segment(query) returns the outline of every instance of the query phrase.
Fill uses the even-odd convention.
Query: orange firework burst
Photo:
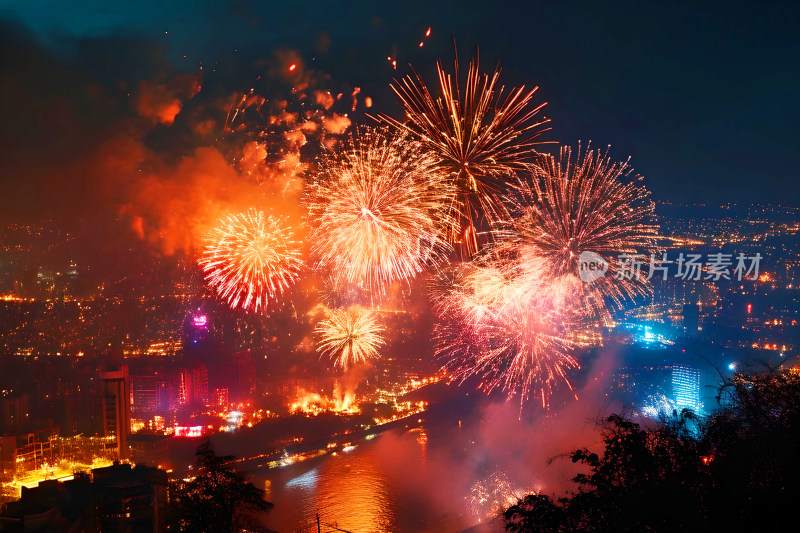
[[[303,263],[300,257],[300,243],[294,241],[292,228],[281,218],[275,218],[255,209],[229,216],[208,236],[208,242],[198,262],[204,272],[206,280],[219,296],[227,301],[232,308],[239,308],[256,312],[266,309],[269,301],[281,295],[298,277]]]
[[[378,349],[385,343],[381,335],[384,329],[377,321],[373,313],[365,309],[357,307],[352,307],[348,309],[334,309],[327,318],[319,323],[315,330],[319,338],[318,352],[332,358],[335,366],[346,369],[353,365],[378,357]]]
[[[437,169],[433,158],[422,153],[417,142],[411,140],[405,135],[390,134],[383,130],[364,129],[354,135],[340,154],[333,154],[324,161],[320,172],[310,186],[306,196],[312,233],[312,251],[321,264],[349,282],[380,291],[393,281],[411,279],[428,265],[437,263],[446,257],[449,249],[441,222],[448,220],[445,208],[450,192],[449,186]]]
[[[545,268],[551,277],[577,294],[585,308],[602,317],[608,316],[609,308],[620,308],[628,300],[647,294],[651,288],[644,276],[634,268],[633,258],[625,271],[620,271],[619,256],[625,254],[647,264],[650,255],[656,248],[657,226],[652,223],[654,207],[640,175],[633,175],[628,163],[613,163],[605,151],[587,149],[582,154],[580,146],[573,161],[571,148],[562,147],[560,158],[548,157],[530,179],[520,179],[509,200],[511,216],[507,222],[497,224],[498,241],[494,251],[500,255],[515,257],[523,272],[530,263]],[[584,282],[579,278],[579,259],[582,253],[595,254],[608,264],[608,272],[601,278]]]
[[[506,264],[477,266],[470,264],[444,286],[445,291],[436,294],[436,309],[441,319],[435,330],[437,355],[443,359],[445,368],[456,381],[463,382],[475,376],[480,380],[479,387],[487,393],[497,388],[518,396],[523,403],[534,390],[545,407],[554,385],[560,381],[570,386],[566,371],[579,366],[570,352],[576,347],[568,334],[576,313],[560,295],[557,285],[553,285],[550,280],[531,273],[523,275],[516,273]]]
[[[498,87],[499,68],[492,75],[480,74],[477,59],[470,62],[464,92],[460,89],[458,61],[455,65],[455,75],[448,74],[441,64],[437,62],[439,97],[435,99],[419,75],[407,76],[392,86],[404,110],[407,120],[402,122],[381,114],[381,120],[397,129],[408,133],[421,142],[424,149],[435,156],[440,167],[446,172],[456,191],[449,201],[453,215],[453,223],[449,229],[449,237],[452,242],[462,241],[471,254],[478,250],[476,227],[480,220],[493,221],[504,213],[501,197],[504,181],[520,171],[528,171],[530,159],[536,155],[534,138],[546,131],[547,119],[536,120],[536,116],[546,104],[533,105],[533,97],[538,87],[528,90],[523,87],[516,88],[505,94],[502,86]]]

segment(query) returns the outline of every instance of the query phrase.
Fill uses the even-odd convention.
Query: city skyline
[[[34,3],[0,7],[0,159],[0,529],[176,531],[504,531],[629,530],[708,529],[739,516],[743,523],[783,523],[779,508],[799,491],[786,479],[796,471],[784,445],[798,439],[800,390],[800,193],[791,147],[797,110],[792,97],[800,85],[794,3],[709,3],[429,4],[425,5],[236,2],[144,2],[134,5]],[[687,512],[675,517],[658,494],[673,494]],[[762,455],[774,466],[755,476]]]

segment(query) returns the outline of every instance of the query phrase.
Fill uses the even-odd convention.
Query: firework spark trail
[[[258,312],[266,309],[270,301],[276,299],[296,280],[303,265],[300,255],[300,243],[294,241],[292,228],[282,218],[275,218],[255,209],[228,216],[208,237],[208,241],[198,261],[210,286],[232,307]]]
[[[580,367],[571,353],[576,346],[568,334],[577,314],[568,301],[563,299],[558,284],[540,275],[515,273],[510,263],[484,266],[468,265],[460,275],[438,286],[446,291],[435,295],[435,308],[440,319],[435,331],[436,350],[451,378],[459,382],[475,377],[480,380],[479,387],[487,392],[500,388],[511,396],[519,394],[521,403],[527,400],[531,392],[536,392],[545,407],[556,383],[562,382],[571,388],[567,375],[568,370]]]
[[[387,285],[397,280],[409,280],[429,265],[436,265],[445,259],[450,249],[443,231],[448,219],[445,207],[451,188],[435,167],[435,161],[431,156],[422,154],[417,143],[404,135],[388,133],[384,130],[362,129],[354,135],[339,154],[333,154],[323,161],[321,171],[310,185],[304,199],[309,209],[312,249],[321,266],[346,280],[383,293]]]
[[[374,314],[366,309],[358,307],[352,307],[348,309],[333,309],[327,319],[321,321],[314,330],[319,337],[318,351],[322,354],[332,358],[335,366],[347,369],[352,366],[378,357],[378,350],[384,343],[382,336],[384,329],[378,322]]]
[[[570,148],[562,147],[559,158],[547,157],[531,178],[520,178],[508,198],[510,218],[495,225],[495,254],[516,258],[519,268],[524,271],[528,263],[545,267],[552,277],[570,290],[596,318],[608,319],[611,311],[622,308],[627,302],[650,293],[650,284],[640,272],[619,272],[618,257],[622,254],[641,255],[640,260],[649,262],[649,254],[655,251],[658,227],[651,223],[654,207],[640,175],[633,175],[627,162],[613,163],[607,152],[588,148],[582,152],[579,144],[575,159]],[[582,252],[592,252],[602,257],[609,265],[608,273],[602,278],[586,283],[579,279],[578,260]]]
[[[457,192],[449,199],[453,220],[448,232],[451,242],[464,242],[470,255],[478,251],[477,226],[482,220],[491,221],[502,218],[505,212],[501,197],[505,181],[518,172],[528,171],[531,158],[536,156],[534,139],[549,128],[544,127],[550,120],[535,118],[546,104],[533,105],[533,97],[538,87],[528,90],[523,87],[515,88],[506,93],[498,83],[500,71],[496,69],[492,75],[479,73],[478,59],[470,61],[464,92],[460,88],[458,60],[453,75],[447,73],[441,63],[437,63],[439,98],[434,97],[418,73],[405,77],[391,86],[401,103],[407,120],[402,122],[385,115],[378,115],[381,121],[400,131],[407,132],[420,141],[424,149],[435,155],[441,168],[446,171]]]

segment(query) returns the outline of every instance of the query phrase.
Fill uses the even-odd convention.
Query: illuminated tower
[[[213,331],[210,317],[206,314],[198,310],[194,313],[187,315],[184,321],[183,330],[183,353],[186,358],[196,361],[206,361],[214,358],[216,354]]]
[[[114,438],[119,459],[126,459],[128,455],[128,438],[130,430],[130,385],[128,367],[124,365],[109,367],[100,373],[103,423],[104,436]]]
[[[690,409],[695,412],[699,412],[701,408],[700,397],[700,371],[695,368],[682,365],[675,365],[672,369],[672,385],[673,395],[677,410]]]

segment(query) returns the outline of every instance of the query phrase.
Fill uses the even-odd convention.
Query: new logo
[[[608,263],[603,257],[596,253],[589,251],[582,251],[578,259],[578,264],[579,276],[581,280],[588,283],[604,277],[608,269]]]

